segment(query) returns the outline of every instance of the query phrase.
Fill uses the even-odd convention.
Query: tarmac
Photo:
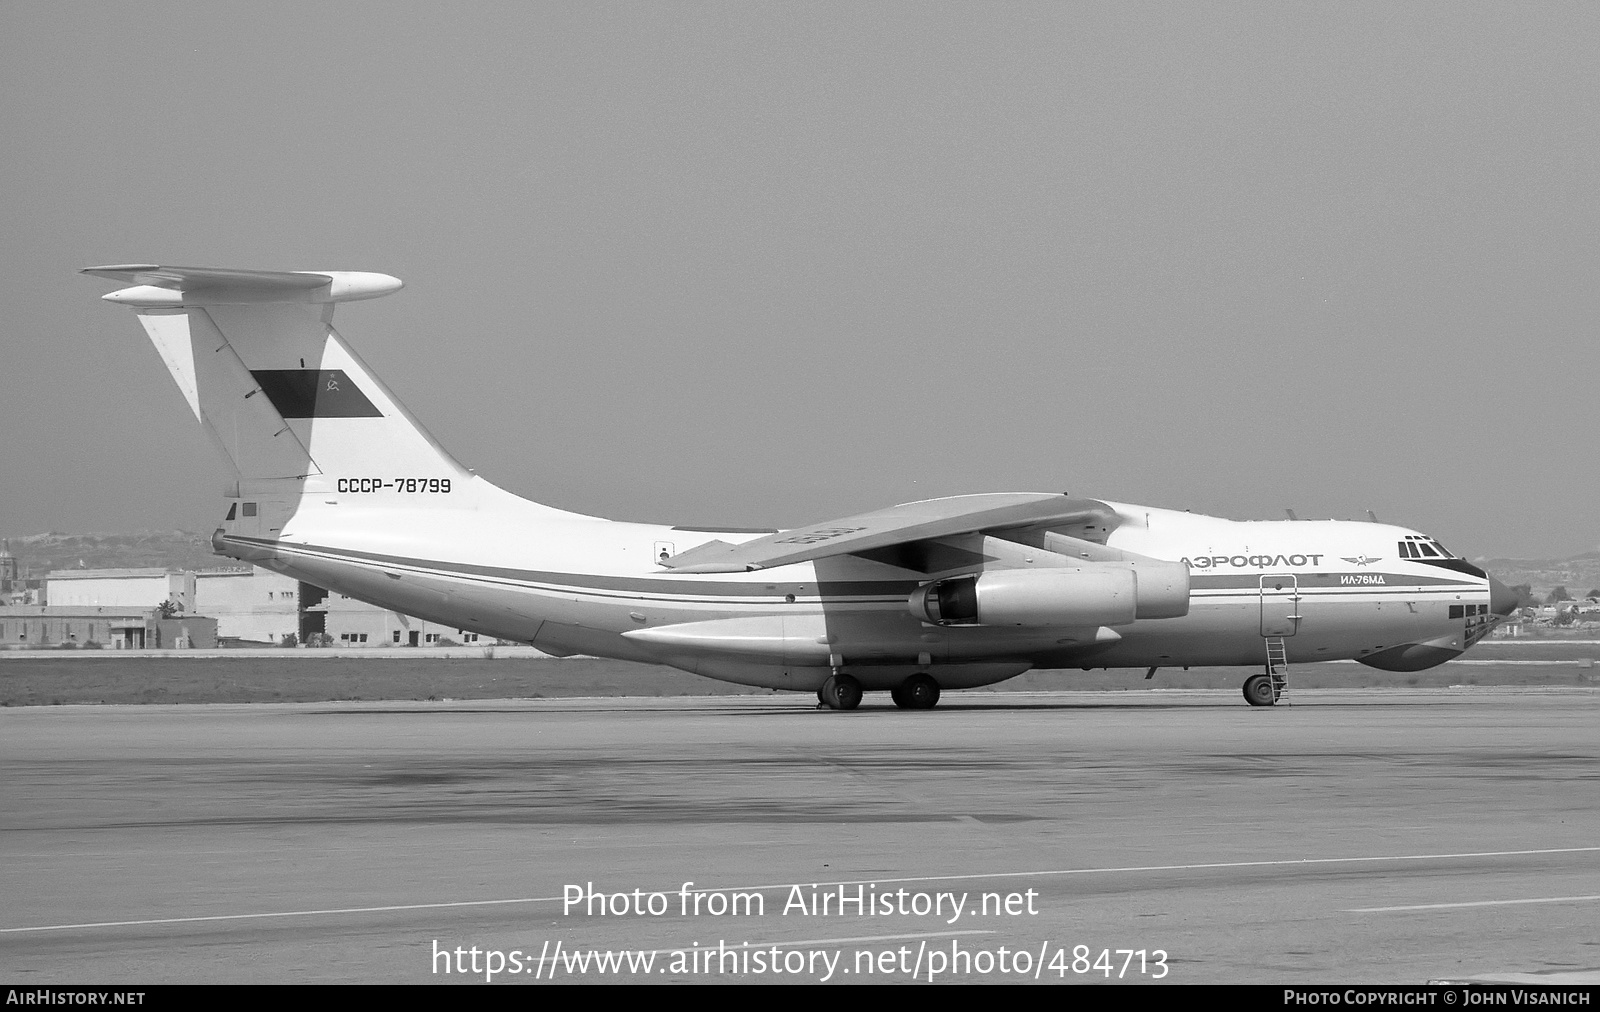
[[[1295,691],[1288,706],[1248,708],[1235,690],[949,694],[935,711],[902,713],[872,698],[857,712],[820,711],[802,696],[178,706],[67,706],[0,709],[0,975],[11,984],[590,982],[1088,982],[1374,984],[1482,977],[1596,984],[1600,966],[1600,689],[1476,688]],[[604,970],[591,949],[634,960]]]

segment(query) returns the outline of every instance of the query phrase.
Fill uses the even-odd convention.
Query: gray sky
[[[73,272],[110,262],[392,272],[408,283],[398,296],[341,307],[335,323],[449,450],[492,480],[531,499],[618,519],[787,526],[927,496],[998,490],[1054,490],[1244,517],[1363,515],[1422,528],[1465,555],[1557,555],[1600,548],[1597,248],[1600,244],[1600,9],[1590,5],[468,4],[413,13],[391,4],[0,4],[0,420],[0,533],[214,527],[223,470],[131,313],[97,301],[110,286]]]

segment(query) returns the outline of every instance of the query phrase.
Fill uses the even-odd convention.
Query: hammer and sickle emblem
[[[336,378],[329,378],[327,382],[326,391],[339,391],[338,382]]]

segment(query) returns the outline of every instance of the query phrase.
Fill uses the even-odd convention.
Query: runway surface
[[[231,982],[479,982],[501,952],[500,981],[595,980],[719,981],[1106,980],[1169,982],[1382,983],[1517,973],[1595,980],[1600,964],[1600,691],[1582,688],[1449,690],[1300,690],[1289,707],[1249,709],[1234,691],[952,695],[935,712],[817,711],[801,696],[330,704],[27,708],[0,710],[0,977],[17,984]],[[572,958],[591,949],[652,952],[650,972],[578,972]],[[626,895],[626,914],[562,909],[566,886]],[[735,891],[761,896],[761,912],[711,913]]]

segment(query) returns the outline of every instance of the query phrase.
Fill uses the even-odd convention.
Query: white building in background
[[[195,572],[196,613],[218,619],[218,639],[280,644],[291,634],[297,643],[309,643],[315,634],[326,635],[328,645],[344,647],[423,646],[480,641],[476,635],[390,611],[339,594],[335,594],[261,567],[239,567]]]
[[[47,587],[50,603],[73,608],[101,607],[151,609],[169,600],[182,606],[182,615],[215,619],[217,643],[259,645],[308,644],[315,637],[327,645],[343,647],[411,646],[418,647],[495,642],[453,627],[442,626],[326,591],[264,568],[248,566],[181,572],[153,569],[66,570],[50,572]]]
[[[263,568],[249,566],[196,571],[193,575],[195,591],[195,613],[217,619],[218,638],[279,645],[288,637],[300,638],[300,585],[297,580]]]
[[[157,607],[170,600],[181,606],[185,613],[194,613],[195,576],[191,573],[155,568],[146,569],[54,570],[47,575],[45,595],[51,606],[76,608],[99,607],[147,609]]]
[[[477,634],[383,609],[340,594],[329,593],[323,601],[307,612],[308,618],[320,612],[324,615],[322,631],[329,637],[330,644],[343,647],[408,646],[422,647],[455,644],[497,643],[493,638],[482,638]]]

